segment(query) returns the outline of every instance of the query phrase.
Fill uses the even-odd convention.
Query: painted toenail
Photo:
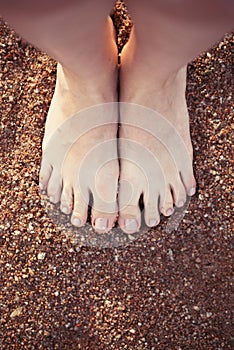
[[[167,210],[166,213],[169,217],[173,212],[173,208],[172,210],[171,208]]]
[[[62,210],[63,213],[65,214],[69,214],[69,209],[67,207],[63,207]]]
[[[189,196],[193,196],[195,194],[196,190],[194,187],[190,189],[189,192]]]
[[[150,219],[149,222],[149,226],[152,227],[157,225],[157,221],[154,219]]]
[[[81,224],[81,220],[78,218],[76,218],[72,220],[73,225],[79,227]]]
[[[179,201],[178,206],[179,208],[183,207],[184,203],[183,201]]]
[[[127,231],[137,231],[138,229],[138,224],[136,219],[126,219],[125,222],[125,227]]]
[[[95,221],[95,228],[99,230],[106,230],[108,225],[108,219],[106,218],[97,218]]]

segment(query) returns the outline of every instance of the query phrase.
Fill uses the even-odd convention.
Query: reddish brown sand
[[[231,297],[232,285],[232,197],[233,160],[231,151],[233,136],[233,102],[231,93],[232,65],[231,47],[234,43],[233,35],[229,35],[208,52],[204,53],[189,66],[187,96],[190,115],[192,136],[195,153],[195,172],[198,183],[198,192],[192,200],[185,216],[177,230],[168,234],[165,229],[166,219],[158,227],[141,236],[129,245],[114,249],[103,249],[81,246],[61,232],[46,213],[38,192],[38,180],[44,124],[55,82],[55,62],[19,38],[1,21],[0,26],[0,55],[1,126],[0,153],[0,267],[0,350],[62,349],[119,350],[164,350],[232,349],[233,331],[231,313],[233,306]]]

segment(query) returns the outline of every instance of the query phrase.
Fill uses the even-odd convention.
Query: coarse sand
[[[202,54],[188,66],[187,98],[191,122],[191,130],[195,156],[194,165],[198,188],[197,194],[193,197],[183,219],[176,230],[169,232],[165,229],[167,220],[163,220],[159,226],[138,237],[130,244],[108,249],[83,245],[75,239],[63,233],[47,214],[38,190],[38,177],[45,120],[54,89],[56,73],[56,63],[45,54],[37,50],[15,34],[2,20],[0,26],[0,90],[1,112],[0,169],[0,350],[47,350],[51,349],[128,350],[206,350],[233,349],[232,303],[233,223],[233,155],[232,151],[233,133],[233,57],[231,52],[234,42],[233,34],[228,34],[210,50]],[[127,38],[131,26],[120,3],[114,20],[120,30],[119,45]]]

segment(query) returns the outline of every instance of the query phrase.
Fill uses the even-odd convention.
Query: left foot
[[[152,71],[144,62],[144,57],[132,57],[128,54],[126,49],[122,54],[120,89],[120,123],[121,123],[119,144],[120,152],[119,223],[124,232],[131,233],[138,231],[141,225],[141,215],[139,205],[139,199],[143,194],[144,208],[144,216],[146,224],[150,227],[156,226],[160,220],[160,214],[167,216],[173,214],[174,206],[183,207],[187,195],[192,196],[195,192],[196,185],[192,166],[193,152],[189,129],[189,117],[185,98],[186,80],[186,67],[179,69],[175,73],[165,74],[156,66]],[[132,191],[128,191],[130,183]]]
[[[43,143],[43,151],[40,175],[40,186],[42,190],[46,190],[51,202],[55,204],[60,203],[61,211],[65,214],[71,215],[71,223],[78,228],[86,224],[90,197],[93,199],[91,215],[92,225],[96,232],[103,233],[108,232],[115,223],[118,211],[117,204],[117,192],[119,172],[116,137],[118,126],[117,87],[117,51],[113,34],[113,26],[108,17],[106,26],[105,39],[102,48],[91,57],[86,49],[81,55],[71,53],[71,58],[76,62],[68,68],[59,63],[57,69],[57,76],[56,87],[47,118]]]

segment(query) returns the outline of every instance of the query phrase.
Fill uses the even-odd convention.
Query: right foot
[[[40,174],[40,189],[46,191],[52,203],[60,203],[61,211],[66,214],[71,214],[71,223],[78,228],[86,223],[90,193],[93,197],[92,218],[92,224],[95,230],[100,233],[109,231],[114,225],[118,211],[116,199],[119,173],[116,136],[117,132],[118,115],[116,106],[117,96],[116,88],[117,76],[116,61],[114,56],[112,60],[108,60],[109,67],[97,77],[93,76],[92,80],[80,81],[76,74],[69,72],[58,63],[57,78],[55,91],[48,114],[43,143],[43,153]],[[100,80],[105,88],[100,87]]]
[[[139,206],[140,197],[143,196],[144,208],[144,216],[146,225],[150,227],[156,226],[159,222],[161,213],[166,216],[170,216],[173,212],[173,206],[182,207],[185,203],[187,195],[193,195],[195,191],[195,179],[193,173],[192,163],[193,153],[189,130],[189,117],[185,99],[186,77],[186,67],[180,69],[172,74],[162,74],[163,64],[154,65],[151,70],[145,61],[144,50],[136,53],[127,46],[122,54],[120,89],[121,93],[120,116],[120,136],[119,143],[120,163],[119,210],[119,225],[125,233],[132,233],[138,231],[141,225],[141,214]],[[130,56],[134,53],[134,59]],[[155,62],[158,57],[156,53]]]

